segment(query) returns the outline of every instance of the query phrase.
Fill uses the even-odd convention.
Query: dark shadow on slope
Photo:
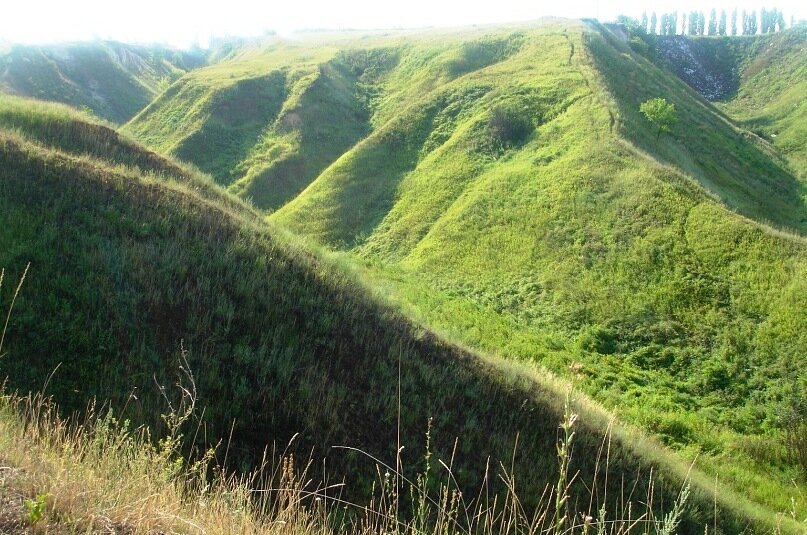
[[[447,63],[444,68],[449,77],[454,78],[479,70],[503,61],[517,53],[521,48],[524,42],[524,35],[517,32],[503,38],[487,37],[462,43],[458,51],[457,57]]]

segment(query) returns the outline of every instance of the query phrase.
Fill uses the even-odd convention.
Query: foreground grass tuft
[[[187,462],[173,440],[154,441],[147,428],[134,428],[127,422],[117,420],[109,410],[92,410],[80,421],[60,417],[53,401],[40,395],[21,397],[2,391],[0,395],[0,530],[4,533],[85,533],[326,534],[330,535],[387,534],[403,535],[498,534],[636,534],[652,532],[662,535],[675,534],[686,504],[689,488],[685,486],[667,514],[657,515],[652,508],[652,495],[622,504],[620,510],[607,512],[604,504],[598,511],[578,512],[568,504],[570,480],[583,475],[567,472],[574,443],[574,429],[577,417],[568,406],[557,445],[560,475],[554,490],[548,489],[535,512],[526,511],[518,497],[515,477],[502,468],[500,477],[507,481],[508,491],[503,500],[491,498],[485,485],[476,497],[466,497],[456,488],[450,466],[442,462],[436,471],[430,465],[431,453],[427,448],[424,469],[413,482],[382,462],[377,465],[378,484],[372,498],[364,504],[346,502],[340,495],[340,485],[313,486],[305,471],[296,473],[292,457],[279,457],[274,465],[268,460],[250,476],[231,476],[204,457],[194,463]],[[190,412],[167,414],[165,420],[175,422],[178,433]]]

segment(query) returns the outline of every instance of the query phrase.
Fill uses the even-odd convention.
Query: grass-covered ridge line
[[[372,133],[333,164],[299,196],[269,218],[363,261],[365,272],[423,322],[470,345],[516,359],[534,360],[577,380],[588,393],[655,434],[756,501],[780,511],[789,508],[793,479],[804,489],[797,467],[786,460],[778,417],[785,391],[796,381],[805,351],[807,249],[803,235],[805,210],[800,181],[774,146],[736,125],[667,70],[655,66],[606,29],[568,21],[508,35],[519,41],[517,52],[479,70],[454,78],[447,76],[439,54],[421,54],[415,68],[403,58],[377,86]],[[639,112],[640,102],[661,95],[675,103],[681,117],[671,133],[656,140],[656,133]],[[503,138],[496,123],[499,116],[528,119],[533,125],[525,137]],[[407,77],[429,91],[396,92],[385,83]]]
[[[193,184],[61,151],[16,132],[3,133],[0,148],[4,163],[0,185],[0,260],[10,281],[31,261],[30,271],[12,317],[0,366],[16,388],[37,390],[55,368],[47,388],[68,410],[82,407],[87,398],[107,399],[135,420],[155,422],[160,396],[153,383],[172,384],[183,347],[196,380],[200,406],[205,408],[205,435],[210,442],[232,435],[228,456],[233,466],[259,459],[265,443],[284,443],[298,432],[300,451],[325,455],[337,478],[347,470],[355,483],[350,492],[367,491],[364,458],[327,451],[328,445],[356,445],[386,460],[397,451],[398,392],[400,376],[400,435],[410,460],[424,452],[424,431],[431,416],[434,454],[448,462],[458,436],[454,472],[462,487],[480,482],[487,456],[515,467],[524,504],[534,503],[555,475],[556,427],[561,415],[562,390],[542,373],[501,365],[449,344],[374,301],[364,286],[339,266],[316,256],[264,224],[259,216],[223,193],[197,189]],[[656,469],[656,497],[670,503],[688,469],[634,431],[619,430],[611,447],[611,499],[617,499],[621,475],[642,485],[651,463]],[[608,416],[583,402],[573,469],[592,474]],[[762,527],[773,520],[728,492],[720,494],[721,522],[729,532],[755,517]],[[708,481],[696,473],[688,531],[699,532],[710,519],[713,504]],[[516,432],[520,445],[511,461]],[[586,496],[582,483],[572,494]]]
[[[202,52],[184,52],[156,46],[141,46],[110,42],[94,42],[59,45],[37,46],[15,46],[0,55],[0,91],[16,95],[64,103],[77,107],[86,107],[100,117],[116,123],[126,122],[176,79],[187,71],[203,64],[205,60]]]
[[[155,150],[193,162],[231,190],[267,210],[275,210],[291,200],[328,167],[362,139],[398,114],[411,96],[430,92],[438,85],[502,61],[519,51],[523,37],[518,31],[508,35],[459,38],[444,35],[425,37],[426,44],[394,34],[390,38],[370,37],[346,41],[276,42],[248,49],[221,62],[186,75],[126,126],[126,131]],[[418,70],[424,62],[436,62],[440,68],[421,77]],[[248,116],[240,117],[239,110],[249,111]]]
[[[126,130],[146,144],[165,154],[171,154],[192,162],[233,191],[266,209],[277,208],[295,196],[326,167],[368,131],[366,110],[358,79],[370,66],[366,58],[358,59],[336,54],[336,49],[304,48],[280,44],[271,44],[264,48],[244,52],[222,62],[185,76],[127,125]]]
[[[189,180],[192,172],[150,151],[120,135],[112,125],[103,123],[91,115],[84,114],[64,105],[41,102],[12,96],[0,95],[0,127],[7,131],[17,131],[40,142],[65,152],[105,159],[116,164],[139,168],[144,171],[157,172],[179,179]]]

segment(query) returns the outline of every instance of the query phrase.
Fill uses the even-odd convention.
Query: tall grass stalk
[[[2,332],[0,334],[0,359],[3,355],[2,350],[8,326],[15,303],[30,267],[30,263],[28,263],[20,278],[13,295],[6,317]],[[5,274],[5,270],[3,268],[0,272],[0,290],[2,290],[3,282]]]

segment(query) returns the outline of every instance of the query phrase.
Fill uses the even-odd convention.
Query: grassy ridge
[[[62,151],[79,155],[84,154],[126,166],[139,168],[145,172],[157,172],[178,179],[188,180],[192,173],[171,161],[167,160],[119,135],[112,126],[98,122],[88,115],[83,115],[66,106],[51,104],[10,96],[0,95],[0,127],[8,131],[16,131]]]
[[[578,380],[589,393],[691,457],[756,500],[780,511],[788,508],[798,470],[786,462],[777,417],[784,389],[798,374],[798,356],[807,352],[804,277],[807,255],[803,236],[781,233],[726,210],[726,205],[751,217],[793,229],[803,229],[805,210],[799,182],[785,161],[768,143],[734,125],[673,75],[654,66],[606,30],[568,22],[511,35],[516,52],[459,77],[446,76],[445,52],[430,51],[428,42],[403,53],[400,62],[378,86],[373,132],[270,218],[326,245],[350,251],[365,263],[365,272],[425,323],[472,345],[516,359],[534,360]],[[675,103],[681,118],[671,135],[659,139],[638,112],[639,102],[661,94]],[[522,139],[502,138],[497,112],[517,126],[524,116],[533,126]],[[385,83],[407,77],[431,91],[397,92]],[[506,32],[494,33],[495,40],[508,39]]]
[[[195,377],[200,406],[205,408],[204,436],[211,442],[230,435],[229,464],[246,466],[258,459],[268,442],[285,443],[299,432],[298,450],[327,456],[332,477],[350,474],[350,492],[365,493],[374,473],[364,457],[328,451],[328,445],[356,445],[379,457],[392,461],[400,437],[405,461],[421,458],[427,421],[431,417],[434,455],[449,462],[458,436],[453,471],[463,489],[479,483],[489,454],[491,466],[513,466],[525,505],[536,504],[546,484],[556,479],[555,451],[557,422],[561,419],[561,390],[542,374],[505,367],[454,347],[378,305],[346,271],[313,255],[263,224],[258,216],[222,193],[203,195],[192,184],[157,175],[150,176],[88,156],[71,155],[12,132],[2,132],[0,148],[4,163],[0,185],[0,261],[12,281],[28,260],[33,264],[11,321],[0,367],[15,388],[37,390],[52,371],[47,389],[69,409],[80,409],[91,396],[107,399],[127,416],[159,426],[160,396],[154,382],[170,385],[183,362],[177,358],[183,348]],[[597,498],[613,504],[620,494],[621,476],[637,481],[640,497],[650,463],[655,466],[657,500],[670,504],[687,469],[632,431],[617,430],[611,448],[609,498]],[[595,407],[580,403],[581,420],[572,470],[593,474],[607,416]],[[707,483],[697,476],[685,532],[701,532],[713,506]],[[736,507],[744,502],[728,493],[721,493],[722,527],[732,533],[749,521]],[[589,502],[582,482],[572,490],[581,505]],[[515,433],[520,433],[518,453],[512,458]]]
[[[350,119],[346,137],[333,140],[350,148],[272,219],[318,241],[347,251],[345,264],[429,328],[470,345],[517,360],[535,361],[573,379],[582,389],[641,426],[762,507],[757,510],[727,493],[747,514],[789,510],[791,496],[804,492],[798,471],[788,461],[777,420],[783,397],[800,373],[798,356],[805,353],[805,287],[804,202],[798,175],[772,145],[737,126],[675,78],[638,55],[608,30],[562,21],[534,29],[482,30],[466,34],[352,44],[344,50],[280,44],[247,50],[228,61],[184,77],[128,127],[160,152],[185,153],[209,168],[230,173],[219,180],[274,205],[295,193],[292,187],[261,189],[260,181],[235,179],[242,172],[289,178],[304,168],[296,156],[329,145],[306,138],[306,109]],[[300,262],[279,270],[253,265],[256,249],[267,258],[285,258],[288,244],[272,232],[267,246],[216,226],[223,212],[209,209],[211,222],[175,197],[160,205],[164,184],[158,176],[145,189],[159,193],[129,209],[101,196],[85,204],[60,204],[58,220],[83,231],[67,237],[85,245],[66,263],[83,272],[107,273],[102,295],[117,296],[103,308],[123,310],[112,332],[100,318],[89,321],[102,340],[93,354],[89,335],[69,335],[70,342],[103,363],[98,347],[137,356],[136,362],[162,363],[160,350],[191,338],[206,371],[213,355],[229,355],[210,391],[245,407],[243,415],[260,414],[265,402],[289,409],[325,398],[327,410],[305,415],[310,437],[374,436],[380,451],[395,451],[392,435],[381,437],[363,420],[394,421],[395,354],[403,345],[408,363],[448,347],[430,336],[411,349],[412,327],[397,317],[375,320],[365,293],[356,302],[356,280],[291,246]],[[438,424],[449,430],[496,427],[513,406],[510,385],[523,371],[497,375],[507,387],[489,390],[464,382],[465,372],[417,366],[421,373],[405,388],[412,393],[456,385],[458,403],[426,397],[430,407],[464,413]],[[48,195],[38,190],[3,207],[12,223],[3,248],[46,251],[44,263],[62,262],[61,226],[20,223]],[[91,284],[53,273],[49,293],[79,304],[48,326],[75,333],[75,310],[94,310]],[[637,110],[640,101],[660,94],[675,102],[682,118],[671,134],[658,140]],[[15,174],[30,165],[40,171],[79,162],[107,170],[106,162],[55,154],[60,158],[36,168],[37,156],[18,159]],[[356,356],[384,354],[371,384],[355,380]],[[240,215],[239,202],[210,189],[204,206]],[[256,417],[268,429],[299,429],[300,415]],[[264,97],[260,121],[233,121],[257,95]],[[149,383],[147,371],[109,367],[110,375]],[[341,386],[331,390],[322,382],[321,354],[340,355],[324,372]],[[116,175],[138,200],[137,173],[123,169]],[[119,259],[107,226],[117,230],[131,252]],[[301,387],[290,401],[267,388],[266,383]],[[425,412],[407,422],[409,437],[423,431]],[[232,371],[256,365],[267,375],[244,378]],[[238,290],[231,299],[210,298],[219,285]],[[371,392],[361,408],[349,404],[352,391]],[[260,443],[255,434],[239,427],[238,443]],[[152,205],[189,211],[178,216],[154,212]],[[208,243],[194,225],[198,222],[218,236]],[[400,336],[362,345],[390,328]],[[227,428],[227,415],[213,414],[217,432]],[[536,452],[553,448],[552,442],[535,436]],[[188,265],[204,266],[202,281],[189,275]],[[313,284],[294,277],[311,269],[318,274]],[[226,150],[203,152],[207,143],[218,139]],[[135,338],[125,325],[145,316]],[[337,157],[341,149],[332,146],[317,166]],[[174,184],[170,189],[198,196],[188,184]],[[22,141],[25,153],[50,150]],[[67,197],[89,198],[89,188],[72,191]],[[654,449],[642,444],[638,456],[651,459]],[[505,452],[504,430],[492,449]],[[759,221],[797,230],[788,235]],[[552,427],[548,418],[524,424]],[[322,280],[337,294],[319,293]],[[348,421],[347,431],[332,427],[340,419]],[[250,407],[253,390],[264,396]]]
[[[717,101],[716,106],[738,123],[774,146],[786,158],[795,177],[801,181],[803,200],[806,164],[803,140],[807,134],[803,127],[806,112],[802,97],[807,83],[805,60],[805,48],[807,44],[807,30],[800,25],[783,32],[761,36],[692,38],[672,37],[660,37],[656,43],[665,65],[707,98]]]
[[[276,44],[240,53],[220,63],[187,75],[128,124],[125,130],[141,141],[165,154],[172,154],[194,163],[232,191],[266,209],[277,208],[295,196],[326,167],[365,134],[368,128],[363,94],[359,86],[359,79],[373,65],[365,58],[354,58],[349,53],[334,57],[337,51]]]
[[[182,52],[160,47],[148,47],[109,42],[98,42],[66,45],[38,46],[15,46],[0,56],[0,90],[17,95],[65,103],[78,107],[86,107],[100,117],[118,123],[127,121],[150,102],[155,96],[185,72],[201,65],[205,60],[201,53]]]

